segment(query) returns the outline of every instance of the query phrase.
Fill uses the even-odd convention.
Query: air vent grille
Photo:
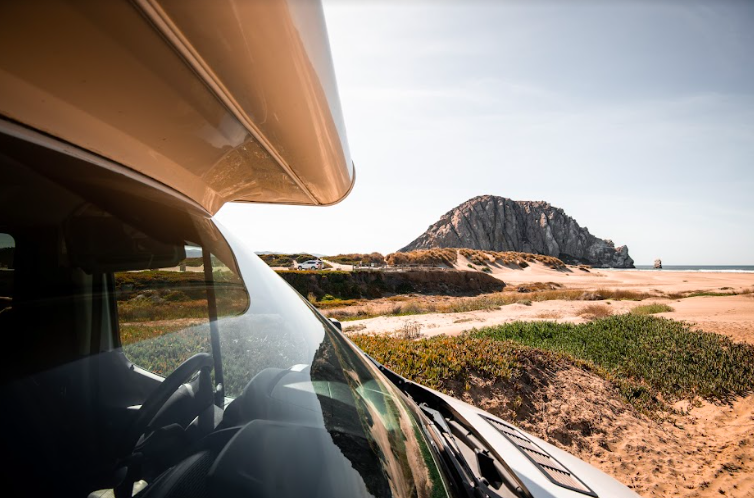
[[[559,486],[573,490],[589,496],[598,497],[595,493],[564,466],[517,429],[514,427],[492,419],[487,418],[486,420],[514,445],[535,464],[550,481]]]
[[[584,488],[584,485],[573,476],[570,472],[566,471],[561,471],[550,467],[542,466],[546,474],[562,486],[575,489]]]
[[[562,471],[568,471],[555,461],[548,455],[542,453],[538,451],[533,451],[525,448],[521,448],[527,456],[528,456],[537,463],[543,466],[547,466]]]

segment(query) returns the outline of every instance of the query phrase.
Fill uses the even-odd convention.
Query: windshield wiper
[[[441,442],[441,454],[447,461],[450,472],[462,486],[464,494],[471,498],[486,498],[512,496],[521,497],[526,497],[530,496],[519,484],[516,478],[503,468],[484,446],[469,432],[464,430],[460,424],[453,420],[446,420],[440,412],[422,403],[418,406],[431,422],[430,428]]]
[[[461,485],[463,493],[470,497],[481,497],[486,495],[481,493],[481,488],[487,485],[477,478],[461,454],[460,450],[453,439],[450,435],[450,430],[441,414],[435,410],[430,408],[425,403],[418,406],[433,423],[428,424],[430,429],[433,430],[436,442],[439,438],[441,456],[446,459],[446,467],[455,478],[454,480]]]
[[[385,367],[365,353],[384,375],[413,401],[426,418],[427,425],[439,449],[447,471],[464,494],[470,498],[485,497],[506,497],[531,498],[531,495],[518,478],[497,453],[486,445],[470,423],[457,413],[443,400],[429,390],[406,379]]]

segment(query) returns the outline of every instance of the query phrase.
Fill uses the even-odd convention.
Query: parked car
[[[321,205],[336,203],[350,192],[354,180],[320,5],[313,2],[136,0],[105,2],[4,2],[0,13],[0,219],[0,322],[5,356],[0,369],[0,447],[5,458],[0,471],[4,496],[227,497],[455,496],[524,497],[635,496],[630,490],[578,459],[485,412],[404,379],[372,360],[212,217],[229,201]]]
[[[319,260],[308,260],[298,264],[297,267],[298,270],[319,270],[323,268],[323,262]]]

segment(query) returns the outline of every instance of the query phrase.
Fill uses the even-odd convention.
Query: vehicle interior
[[[124,497],[213,496],[389,496],[419,488],[421,497],[430,494],[424,466],[433,459],[421,450],[401,402],[374,374],[374,370],[334,328],[257,258],[252,259],[272,276],[245,275],[222,233],[204,210],[160,185],[80,151],[75,154],[50,147],[42,137],[0,132],[0,267],[0,328],[8,352],[0,370],[0,391],[7,409],[2,411],[1,445],[14,456],[1,469],[8,496]],[[387,475],[399,468],[402,481]]]
[[[209,376],[214,362],[207,352],[194,357],[169,385],[154,374],[134,367],[121,351],[114,276],[119,272],[176,265],[185,258],[184,245],[175,243],[187,236],[211,245],[200,209],[176,209],[176,202],[166,202],[156,189],[64,154],[6,135],[1,135],[0,170],[4,180],[0,186],[0,232],[5,233],[7,263],[2,271],[0,325],[9,354],[2,366],[2,390],[6,405],[20,408],[12,413],[4,411],[3,418],[15,430],[3,432],[4,446],[15,449],[11,467],[3,469],[33,497],[52,490],[57,495],[85,496],[93,490],[113,486],[113,469],[117,460],[128,456],[147,425],[171,396],[196,372],[195,391],[183,393],[179,406],[163,412],[163,419],[185,424],[202,415],[195,423],[197,434],[211,426],[216,408]],[[160,226],[161,238],[156,240],[133,226]],[[39,471],[32,479],[19,479],[30,471]],[[232,262],[232,255],[226,250],[223,256]]]

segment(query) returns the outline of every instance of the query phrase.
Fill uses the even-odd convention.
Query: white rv
[[[321,205],[335,204],[350,192],[355,179],[339,105],[321,5],[305,0],[162,0],[60,1],[3,2],[0,8],[0,328],[4,346],[1,379],[2,496],[97,497],[441,497],[635,497],[629,489],[585,463],[487,413],[407,381],[372,361],[212,217],[226,201]]]

